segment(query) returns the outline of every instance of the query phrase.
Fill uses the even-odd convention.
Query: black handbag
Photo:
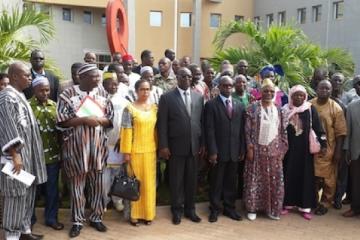
[[[139,199],[140,195],[140,182],[136,177],[132,168],[131,164],[129,164],[132,176],[127,175],[126,167],[124,171],[120,171],[120,174],[117,176],[115,178],[111,188],[110,194],[118,197],[132,201],[136,201]]]

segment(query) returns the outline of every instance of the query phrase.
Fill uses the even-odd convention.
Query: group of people
[[[192,63],[188,56],[177,60],[174,50],[167,49],[155,68],[152,52],[148,50],[142,51],[140,64],[134,68],[134,58],[129,54],[114,53],[112,63],[100,71],[95,63],[96,55],[90,52],[85,54],[84,63],[74,63],[71,68],[72,80],[61,84],[56,76],[44,69],[45,56],[40,50],[34,50],[30,57],[31,69],[19,61],[10,65],[7,74],[0,74],[0,125],[1,169],[7,164],[12,164],[14,175],[25,171],[35,176],[34,182],[29,186],[0,172],[0,187],[2,202],[2,227],[5,232],[5,239],[40,239],[44,236],[32,233],[31,229],[36,220],[34,206],[36,195],[45,194],[45,224],[56,230],[64,229],[64,225],[58,221],[59,195],[58,185],[60,169],[65,173],[71,197],[71,228],[69,234],[72,238],[79,235],[86,221],[85,208],[87,200],[90,208],[89,225],[102,233],[108,231],[102,220],[109,203],[123,213],[132,226],[151,225],[156,215],[156,193],[161,161],[166,161],[171,204],[172,224],[179,225],[183,216],[193,222],[202,221],[196,212],[195,199],[199,174],[207,174],[209,186],[209,222],[216,222],[220,214],[237,221],[243,220],[235,201],[240,194],[248,219],[252,221],[261,213],[276,221],[293,210],[309,221],[313,214],[324,215],[331,206],[341,209],[344,195],[352,207],[342,215],[350,217],[360,214],[360,189],[357,185],[360,180],[360,143],[356,139],[359,130],[360,76],[354,77],[353,88],[348,92],[343,91],[344,76],[340,73],[329,74],[323,69],[316,69],[311,83],[317,95],[311,99],[306,89],[300,85],[293,86],[286,94],[276,86],[278,68],[271,65],[261,68],[259,81],[248,75],[248,61],[240,60],[235,67],[227,60],[223,61],[218,72],[205,60],[200,66]],[[140,183],[140,198],[136,202],[111,196],[111,186],[117,174],[135,174]]]

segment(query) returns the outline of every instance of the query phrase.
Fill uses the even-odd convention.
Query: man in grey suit
[[[353,101],[348,105],[346,113],[347,128],[348,130],[345,140],[344,144],[344,148],[347,152],[347,157],[350,162],[351,190],[351,207],[348,211],[343,214],[344,217],[353,217],[360,214],[360,143],[359,139],[360,133],[360,99]],[[353,85],[357,93],[360,97],[360,77],[353,79]]]
[[[219,87],[220,95],[208,102],[205,107],[205,121],[206,143],[209,159],[211,165],[210,174],[210,191],[209,195],[210,201],[210,209],[209,222],[216,222],[221,206],[221,198],[223,195],[223,206],[224,204],[223,214],[234,220],[238,221],[242,219],[235,209],[235,203],[237,195],[237,176],[238,162],[243,159],[245,152],[244,123],[245,111],[241,102],[232,99],[231,95],[233,87],[233,80],[228,76],[224,76],[220,78]]]
[[[159,153],[162,158],[169,161],[169,181],[171,196],[171,201],[172,221],[174,225],[180,224],[183,210],[185,217],[194,222],[199,222],[202,220],[196,215],[194,197],[195,197],[197,182],[197,168],[199,155],[203,155],[204,149],[202,146],[202,118],[204,98],[197,93],[190,90],[190,86],[192,78],[190,70],[186,68],[180,68],[177,74],[178,87],[161,96],[158,108],[158,120],[157,124],[159,143]]]

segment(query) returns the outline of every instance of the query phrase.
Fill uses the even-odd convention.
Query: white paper
[[[19,174],[13,173],[13,170],[14,166],[12,162],[8,161],[5,165],[2,170],[2,172],[11,177],[23,183],[28,186],[32,186],[31,185],[35,179],[35,176],[23,170],[21,170]]]

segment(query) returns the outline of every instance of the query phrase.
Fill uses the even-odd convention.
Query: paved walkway
[[[266,239],[287,240],[305,240],[309,239],[324,240],[343,240],[347,239],[351,240],[360,239],[360,217],[349,219],[343,218],[341,215],[347,208],[340,210],[331,209],[327,215],[322,217],[315,216],[311,221],[304,220],[300,215],[293,213],[282,217],[280,221],[269,220],[269,219],[260,215],[256,221],[251,222],[246,219],[240,222],[233,221],[221,215],[217,223],[209,223],[207,220],[207,204],[203,203],[197,205],[198,213],[204,220],[198,224],[193,223],[186,219],[183,219],[181,225],[175,226],[171,223],[171,219],[168,207],[157,207],[157,217],[151,226],[142,225],[139,227],[134,227],[123,221],[120,213],[113,210],[106,213],[104,221],[108,228],[108,233],[100,233],[86,225],[81,234],[76,240],[119,240],[117,239],[135,240],[230,240],[234,239],[239,240]],[[71,226],[68,220],[70,214],[69,210],[60,210],[60,219],[65,225],[65,230],[59,231],[55,231],[41,224],[41,219],[39,219],[39,223],[35,225],[34,232],[44,234],[46,240],[52,240],[69,239],[68,232]],[[38,217],[40,217],[43,210],[38,208]]]

